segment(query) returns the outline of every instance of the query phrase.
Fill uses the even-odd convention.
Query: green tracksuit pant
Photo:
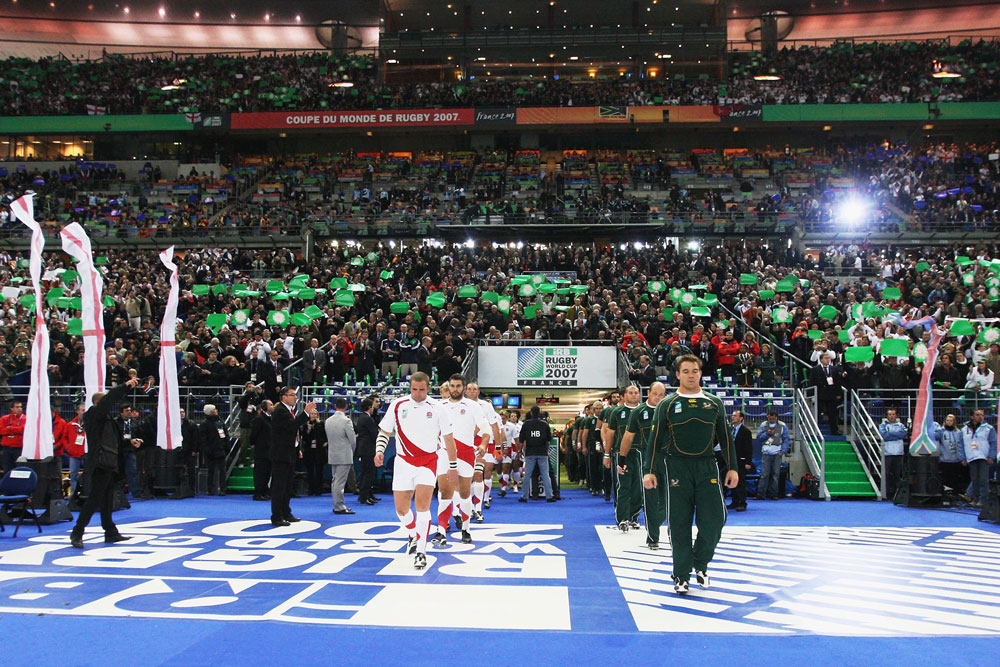
[[[667,477],[667,509],[673,564],[673,576],[679,580],[689,581],[692,570],[706,570],[712,559],[726,521],[726,510],[722,491],[719,468],[713,455],[702,457],[669,456],[666,461]],[[692,547],[692,521],[696,516],[698,535]]]
[[[657,457],[653,464],[653,472],[657,481],[657,487],[652,489],[643,489],[643,501],[647,536],[650,541],[659,542],[660,530],[666,519],[667,478],[665,460],[661,457]],[[640,463],[640,469],[644,475],[649,469],[649,454],[644,448],[637,451]],[[640,475],[640,487],[642,485]]]
[[[641,465],[639,455],[636,449],[632,449],[627,456],[616,455],[616,463],[614,472],[617,486],[616,495],[617,502],[616,507],[616,520],[619,524],[624,521],[635,521],[642,508],[642,498]],[[625,466],[627,472],[620,474],[617,470],[617,466]]]

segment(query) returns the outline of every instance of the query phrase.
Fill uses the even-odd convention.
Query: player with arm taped
[[[420,571],[427,566],[426,545],[431,522],[430,506],[434,488],[440,443],[442,438],[447,456],[448,482],[458,484],[458,468],[457,453],[448,412],[437,401],[429,400],[427,395],[429,379],[425,373],[417,372],[410,376],[409,395],[392,401],[379,425],[379,434],[376,441],[375,466],[382,467],[389,438],[395,435],[397,442],[397,455],[395,459],[392,485],[396,512],[400,522],[410,535],[407,553],[414,555],[414,567]],[[415,506],[416,516],[411,509],[411,500]]]
[[[489,427],[479,404],[464,396],[465,386],[464,376],[455,373],[449,380],[450,397],[443,405],[451,421],[458,465],[458,487],[460,514],[462,522],[462,543],[471,544],[471,534],[467,528],[473,511],[471,493],[477,457],[485,450],[485,443],[475,448],[474,443],[478,434],[489,431]],[[439,452],[438,467],[438,482],[440,491],[438,511],[438,531],[431,541],[434,546],[441,547],[447,545],[446,534],[455,496],[448,481],[449,460]]]
[[[504,441],[500,432],[500,419],[490,402],[481,398],[479,385],[474,381],[465,386],[465,395],[479,405],[488,425],[488,429],[475,444],[476,448],[481,452],[477,460],[477,468],[474,473],[473,488],[474,509],[473,520],[481,524],[484,520],[482,509],[485,490],[484,471],[484,454],[490,442],[502,446]]]

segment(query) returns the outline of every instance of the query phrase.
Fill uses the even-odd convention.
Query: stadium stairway
[[[819,428],[825,439],[826,453],[826,486],[832,498],[871,499],[876,498],[876,494],[851,443],[845,436],[837,435],[832,435],[828,425],[822,421]]]
[[[238,466],[234,467],[227,481],[227,490],[231,492],[253,492],[254,486],[252,458],[248,456],[245,460],[243,467]]]

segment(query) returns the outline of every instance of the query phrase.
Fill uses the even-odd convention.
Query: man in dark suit
[[[276,406],[271,418],[271,441],[270,448],[271,470],[271,523],[276,526],[285,526],[300,520],[291,513],[289,502],[291,494],[295,464],[301,455],[298,445],[299,430],[317,410],[314,402],[307,403],[304,410],[296,414],[297,395],[294,388],[284,386],[280,391],[280,404]]]
[[[271,417],[274,410],[274,404],[268,400],[264,400],[260,406],[258,414],[251,423],[249,441],[252,448],[254,463],[254,493],[253,500],[270,500],[270,493],[269,488],[271,476],[270,444],[271,438]]]
[[[125,445],[120,427],[111,414],[111,408],[138,384],[138,379],[134,378],[103,393],[97,392],[92,399],[93,405],[84,413],[83,420],[87,441],[89,445],[88,466],[92,466],[88,498],[71,533],[71,545],[76,548],[83,548],[83,533],[94,513],[99,510],[106,542],[113,543],[129,539],[120,534],[112,519],[114,492],[117,480],[122,473]]]
[[[838,406],[841,394],[841,384],[844,374],[841,368],[833,364],[830,353],[824,352],[820,358],[820,363],[810,370],[809,383],[817,388],[818,411],[826,415],[833,435],[839,435],[839,414]]]
[[[433,360],[431,354],[430,347],[433,341],[428,335],[422,338],[421,345],[416,349],[417,370],[426,374],[430,377],[432,376],[432,368]]]
[[[732,491],[732,501],[728,509],[740,512],[747,510],[746,477],[752,466],[752,458],[753,454],[752,435],[749,429],[744,423],[744,416],[741,410],[735,410],[730,418],[733,425],[733,438],[735,446],[737,462],[736,469],[739,475],[739,481]]]
[[[373,505],[379,500],[374,495],[374,485],[376,474],[376,468],[374,462],[376,439],[378,435],[378,428],[373,418],[375,404],[373,397],[367,397],[361,401],[361,411],[355,423],[355,429],[357,434],[355,455],[361,462],[361,477],[359,481],[359,503]]]
[[[655,370],[648,355],[641,355],[639,368],[635,369],[629,371],[630,380],[634,382],[641,387],[650,387],[652,383],[656,381],[656,377]]]
[[[263,384],[266,397],[274,403],[279,402],[278,388],[287,384],[287,378],[284,370],[285,364],[284,360],[277,350],[272,350],[267,361],[259,364],[257,370],[257,380]]]
[[[314,384],[323,385],[325,381],[325,375],[327,363],[327,356],[325,351],[319,347],[319,342],[317,338],[312,338],[310,342],[310,348],[305,351],[302,356],[303,378],[304,385],[310,386]]]

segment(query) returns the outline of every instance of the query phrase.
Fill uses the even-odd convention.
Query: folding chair
[[[37,485],[38,479],[36,473],[31,468],[22,466],[8,471],[0,481],[0,513],[8,514],[12,511],[18,511],[18,517],[13,536],[16,538],[19,527],[23,524],[26,515],[29,511],[40,533],[42,532],[39,519],[31,503],[31,496]],[[0,523],[0,532],[6,532],[1,521]]]

